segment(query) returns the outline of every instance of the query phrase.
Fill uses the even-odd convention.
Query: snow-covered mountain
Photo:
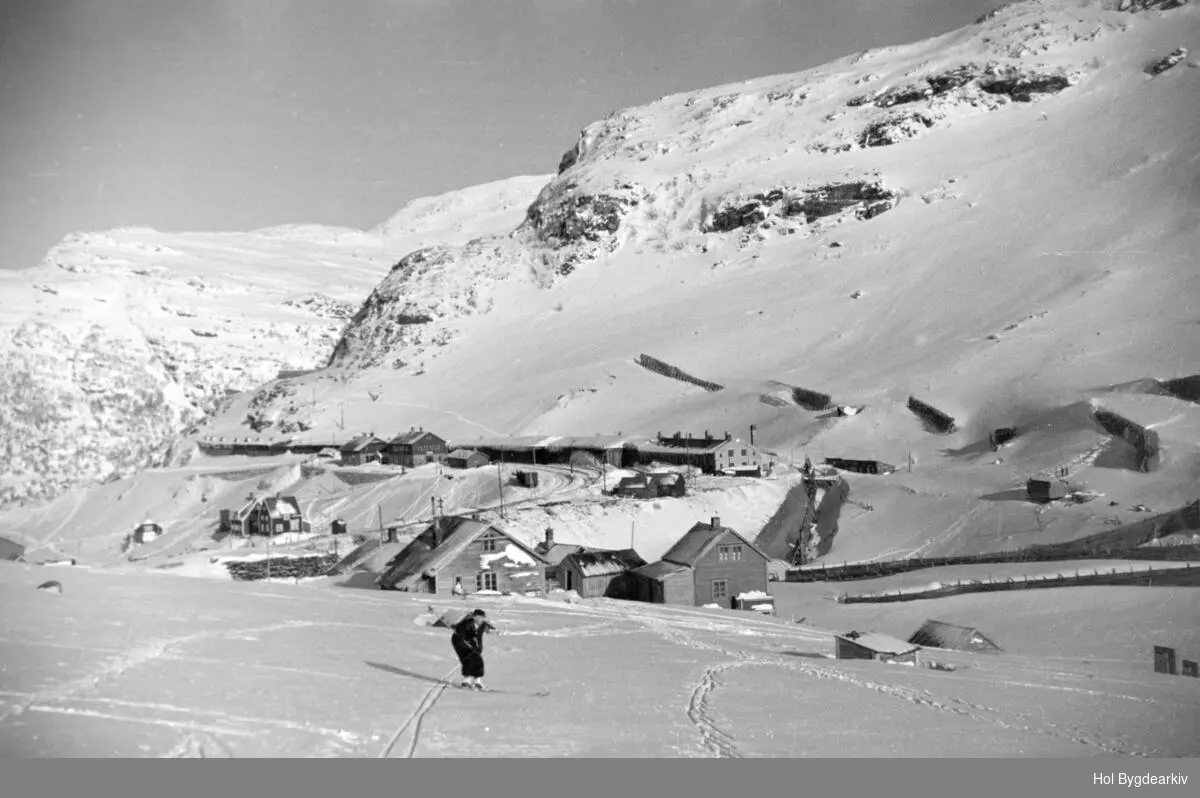
[[[855,54],[816,69],[666,97],[591,124],[557,161],[558,173],[415,203],[369,235],[392,240],[374,260],[382,278],[343,329],[326,367],[272,381],[234,397],[197,426],[190,439],[334,442],[368,430],[384,435],[420,425],[462,444],[479,435],[720,430],[756,439],[781,459],[847,457],[911,466],[890,477],[853,479],[854,499],[832,557],[863,560],[901,552],[949,553],[1091,534],[1132,506],[1172,507],[1194,498],[1200,455],[1196,398],[1163,382],[1200,371],[1195,260],[1200,244],[1194,122],[1200,115],[1196,53],[1200,11],[1193,3],[1051,1],[1012,4],[962,29],[926,41]],[[1062,468],[1121,507],[1013,511],[1001,499],[1035,472]],[[1161,464],[1143,474],[1093,414],[1101,405],[1159,434]],[[907,406],[912,396],[954,417],[953,432],[931,432]],[[850,418],[797,401],[797,387],[866,408]],[[646,354],[712,384],[713,391],[662,376],[638,362]],[[1028,432],[996,455],[987,446],[988,431],[1013,424]],[[51,455],[70,435],[40,442]],[[421,235],[395,236],[416,224]]]
[[[390,265],[406,252],[431,242],[462,241],[514,225],[547,177],[523,177],[410,203],[385,223],[370,232],[312,225],[290,225],[242,233],[165,233],[143,228],[69,235],[34,269],[0,272],[0,370],[6,375],[0,390],[0,503],[50,497],[71,486],[120,477],[172,457],[171,442],[190,424],[219,408],[228,395],[258,386],[284,372],[323,367],[343,327]],[[175,449],[176,461],[184,456],[185,447]]]
[[[1161,382],[1200,371],[1197,181],[1200,70],[1195,69],[1200,8],[1191,3],[1054,1],[1014,3],[966,27],[923,42],[859,53],[812,70],[676,95],[615,113],[583,130],[521,222],[508,233],[421,249],[403,258],[358,310],[336,347],[329,369],[257,393],[277,424],[261,434],[282,437],[303,414],[314,441],[370,430],[382,435],[419,424],[461,443],[485,434],[733,430],[778,451],[918,464],[905,491],[868,481],[858,491],[895,489],[888,512],[912,511],[901,536],[910,542],[983,506],[982,526],[1003,506],[978,497],[1008,490],[1039,469],[1093,463],[1108,434],[1089,415],[1118,385],[1164,393]],[[1155,475],[1100,467],[1086,477],[1124,499],[1172,504],[1194,492],[1200,452],[1190,434],[1197,405],[1175,396],[1124,400],[1125,410],[1162,435],[1163,466]],[[245,434],[250,397],[241,397],[199,434],[228,438]],[[807,410],[793,399],[797,386],[867,410],[851,419]],[[990,428],[1018,424],[1044,430],[997,456],[983,457]],[[931,434],[907,405],[910,396],[933,405],[957,420],[953,434]],[[716,391],[665,378],[638,364],[643,353],[716,385]],[[324,386],[323,400],[290,411],[294,398],[315,386]]]

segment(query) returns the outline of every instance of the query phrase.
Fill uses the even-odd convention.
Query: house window
[[[742,457],[746,457],[747,455],[747,451],[746,449],[742,449],[741,451],[741,455]]]
[[[486,537],[481,539],[481,547],[484,552],[493,552],[497,551],[497,539],[493,537]]]
[[[712,585],[712,597],[714,601],[719,601],[728,598],[728,591],[727,580],[713,580]]]
[[[740,561],[742,558],[742,545],[723,545],[718,547],[718,551],[719,561],[723,562],[732,561]]]
[[[498,590],[498,578],[495,572],[490,571],[486,572],[478,572],[476,579],[476,586],[477,590]]]

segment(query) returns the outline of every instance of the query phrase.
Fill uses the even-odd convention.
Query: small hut
[[[920,647],[887,635],[872,632],[862,633],[852,631],[842,635],[835,635],[835,658],[840,660],[855,659],[864,659],[915,664]]]
[[[981,653],[997,653],[1001,651],[1000,647],[974,627],[957,625],[935,620],[927,620],[907,641],[912,644],[925,647]]]

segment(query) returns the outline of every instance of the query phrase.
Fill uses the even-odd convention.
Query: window
[[[742,449],[741,451],[741,455],[742,457],[746,457],[748,453],[746,449]]]
[[[714,601],[719,601],[728,597],[728,591],[727,580],[713,580],[712,585],[712,597]]]
[[[480,542],[483,552],[495,552],[497,549],[497,539],[494,537],[483,537]]]
[[[498,585],[497,573],[490,571],[486,572],[478,572],[476,578],[476,586],[477,590],[498,590],[497,583]]]
[[[740,561],[742,558],[742,545],[723,545],[718,547],[718,553],[719,561],[723,562],[732,561]]]

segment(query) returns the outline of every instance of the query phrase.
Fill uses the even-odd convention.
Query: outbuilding
[[[921,647],[887,635],[873,632],[863,633],[851,631],[841,635],[835,635],[835,658],[840,660],[863,659],[916,664],[918,653]]]

